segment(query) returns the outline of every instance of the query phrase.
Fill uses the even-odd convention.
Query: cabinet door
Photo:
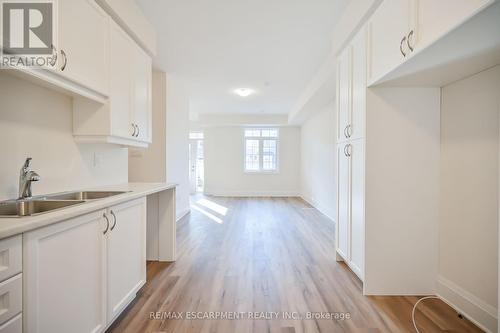
[[[152,64],[151,57],[147,54],[138,46],[136,45],[134,55],[134,95],[134,122],[138,128],[138,139],[142,141],[151,142],[152,103],[151,91],[152,79]]]
[[[109,102],[111,127],[111,135],[117,136],[129,139],[135,139],[132,135],[134,131],[132,127],[133,95],[133,81],[131,68],[133,65],[133,58],[134,46],[132,41],[126,33],[115,23],[110,20],[110,98]]]
[[[342,142],[348,138],[348,129],[351,119],[351,48],[349,45],[339,56],[337,64],[337,138],[337,142]]]
[[[104,211],[99,211],[45,227],[23,234],[23,259],[24,295],[23,308],[24,331],[32,333],[42,333],[49,332],[54,333],[79,332],[86,333],[103,331],[106,324],[105,291],[105,245],[103,233],[105,226],[103,215]]]
[[[135,296],[137,292],[146,281],[146,220],[145,199],[143,198],[112,207],[109,212],[111,228],[107,235],[107,306],[108,322],[112,321],[129,303]]]
[[[348,153],[349,143],[338,145],[338,151],[337,155],[338,159],[338,205],[337,212],[338,216],[337,237],[337,252],[347,261],[349,258],[349,239],[350,199],[350,160],[347,155]]]
[[[415,33],[415,48],[424,48],[432,43],[454,28],[456,27],[485,7],[493,2],[492,0],[441,0],[437,1],[433,0],[414,0],[416,3],[416,8],[418,20],[418,28]]]
[[[352,95],[351,99],[352,103],[351,121],[351,125],[349,129],[350,138],[355,139],[365,137],[366,88],[366,29],[362,29],[354,38],[351,44],[352,60]]]
[[[105,95],[108,95],[108,32],[109,16],[92,0],[58,1],[59,11],[59,49],[66,54],[66,66],[63,71],[57,70],[60,74],[76,82]],[[64,61],[64,57],[59,53],[59,61]]]
[[[350,196],[351,202],[350,235],[350,265],[352,270],[363,280],[364,256],[364,184],[365,179],[364,172],[364,139],[358,139],[351,142],[350,150],[351,170],[351,192]]]
[[[370,44],[369,45],[369,80],[376,80],[386,74],[404,61],[405,57],[403,53],[407,55],[409,51],[406,43],[402,41],[407,35],[409,31],[410,19],[410,4],[409,0],[384,0],[380,6],[375,12],[371,18],[368,24]]]

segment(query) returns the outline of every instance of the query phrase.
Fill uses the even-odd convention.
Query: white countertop
[[[0,218],[0,239],[15,235],[55,223],[84,214],[105,208],[123,202],[146,196],[155,193],[175,188],[178,185],[169,183],[127,183],[123,184],[86,189],[75,189],[75,191],[129,191],[129,192],[113,196],[106,198],[93,200],[47,213],[32,216],[20,217],[12,217]]]

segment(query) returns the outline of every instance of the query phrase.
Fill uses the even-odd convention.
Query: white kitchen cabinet
[[[364,236],[364,139],[360,139],[350,140],[338,145],[337,151],[338,179],[338,214],[337,218],[338,222],[337,231],[337,252],[353,271],[363,280]]]
[[[151,97],[152,73],[152,64],[151,57],[140,48],[123,29],[114,22],[110,21],[109,40],[111,61],[109,67],[110,87],[109,100],[103,105],[81,98],[75,98],[73,102],[73,131],[76,142],[97,143],[103,142],[138,147],[147,147],[151,141],[152,133],[152,101]]]
[[[18,274],[13,277],[0,283],[0,304],[1,308],[0,315],[0,325],[8,321],[15,316],[22,312],[22,274]]]
[[[418,25],[415,35],[415,48],[420,49],[424,48],[432,43],[474,15],[482,9],[493,2],[492,0],[441,0],[437,1],[433,0],[413,0],[417,2],[413,8],[417,11]]]
[[[25,233],[23,239],[24,311],[23,309],[24,332],[33,333],[100,332],[104,330],[106,322],[105,293],[105,238],[103,234],[106,224],[103,216],[104,210],[92,213]]]
[[[74,0],[70,1],[59,1],[58,4],[59,45],[57,45],[59,53],[58,57],[59,65],[55,72],[71,80],[96,91],[104,95],[108,95],[108,34],[109,16],[96,4],[94,0]]]
[[[146,200],[144,197],[25,233],[23,240],[23,267],[24,285],[23,316],[25,332],[51,332],[55,333],[78,332],[102,332],[135,297],[136,293],[146,282]]]
[[[150,143],[152,140],[151,134],[152,124],[152,91],[152,62],[151,57],[140,48],[135,46],[135,51],[133,55],[134,59],[134,90],[133,88],[134,98],[132,122],[137,126],[137,139]]]
[[[23,332],[22,321],[22,314],[18,315],[7,322],[3,324],[0,325],[0,333],[21,333]]]
[[[350,86],[351,92],[351,120],[348,134],[351,139],[361,138],[365,136],[365,121],[366,99],[366,29],[362,29],[353,39],[350,46],[352,63],[351,70]]]
[[[368,86],[391,79],[393,74],[412,58],[425,49],[442,39],[450,32],[494,2],[494,0],[445,0],[441,1],[427,0],[384,0],[368,21]],[[463,53],[467,54],[467,50],[463,52],[455,46],[444,43],[444,48],[436,55],[428,57],[423,64],[417,64],[409,65],[407,69],[408,74],[420,67],[426,68],[425,62],[428,62],[428,70],[442,62],[457,61]],[[469,57],[484,50],[479,46],[477,51],[472,53]],[[402,75],[407,71],[402,70]]]
[[[151,143],[152,111],[151,95],[152,73],[152,64],[151,57],[140,48],[120,26],[113,22],[110,25],[110,53],[113,60],[110,66],[110,83],[111,89],[109,106],[111,115],[111,133],[112,135],[140,142]]]
[[[337,212],[337,251],[345,261],[348,260],[349,252],[349,242],[350,234],[349,236],[350,222],[350,170],[350,160],[348,155],[349,143],[343,143],[338,145],[337,150],[337,160],[338,166],[337,170],[338,188],[337,201],[338,199]]]
[[[362,29],[354,38],[351,44],[350,43],[339,56],[337,60],[337,107],[338,111],[337,116],[337,142],[339,143],[364,136],[364,124],[366,85],[366,36],[365,29]]]
[[[364,172],[365,166],[364,139],[358,139],[350,142],[349,154],[350,164],[350,171],[351,175],[350,180],[350,205],[349,252],[349,264],[352,270],[363,280],[364,258],[364,225],[365,221],[364,200],[365,192],[364,187],[365,181]]]
[[[107,215],[110,220],[110,229],[107,235],[107,247],[106,251],[107,269],[107,309],[108,321],[112,321],[135,297],[138,290],[143,286],[146,281],[146,203],[144,198],[111,207]]]
[[[384,0],[369,20],[368,24],[369,42],[369,76],[370,80],[375,80],[384,75],[404,61],[405,57],[409,55],[408,38],[411,22],[410,18],[411,12],[411,0]]]
[[[5,280],[21,272],[22,270],[22,238],[20,235],[12,237],[0,241],[0,281]]]
[[[6,70],[6,72],[37,84],[63,92],[71,96],[81,96],[100,103],[104,103],[109,93],[108,69],[109,65],[109,23],[110,19],[107,13],[92,0],[73,0],[69,1],[54,1],[55,12],[58,18],[54,20],[54,28],[57,32],[53,47],[53,54],[57,60],[54,65],[49,65],[38,68],[31,67],[25,68],[16,67]]]
[[[362,28],[338,58],[338,67],[337,86],[346,91],[337,94],[338,112],[338,119],[342,119],[343,105],[349,103],[348,111],[349,121],[337,146],[337,177],[338,181],[337,200],[337,253],[346,264],[363,280],[364,262],[364,163],[365,122],[366,108],[366,30]],[[343,73],[342,68],[346,62],[346,54],[349,55],[350,68]],[[348,102],[343,102],[348,95]]]
[[[348,139],[350,134],[351,114],[351,61],[351,49],[349,45],[339,56],[337,62],[337,83],[338,81],[337,90],[337,107],[338,111],[337,115],[337,142],[341,142]]]
[[[133,72],[129,69],[134,67],[132,49],[132,42],[129,36],[115,23],[111,21],[110,28],[110,51],[111,59],[109,72],[110,78],[110,97],[109,101],[110,125],[110,129],[111,135],[126,138],[132,139],[135,130],[132,126],[131,120],[133,112],[133,97],[131,93],[133,85]]]

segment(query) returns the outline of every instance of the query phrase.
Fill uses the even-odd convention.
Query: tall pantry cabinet
[[[336,259],[345,262],[363,283],[364,294],[381,295],[424,294],[433,293],[437,271],[437,251],[439,159],[440,88],[400,87],[367,87],[367,59],[371,53],[368,30],[365,25],[338,56],[337,81],[337,225]]]
[[[338,80],[337,89],[337,161],[338,165],[337,172],[338,185],[337,234],[337,253],[358,276],[362,281],[364,273],[364,171],[365,122],[366,58],[365,35],[363,29],[343,51],[339,57],[337,69]]]

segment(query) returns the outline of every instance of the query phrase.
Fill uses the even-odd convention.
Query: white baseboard
[[[204,194],[209,195],[223,197],[300,197],[299,191],[205,191]]]
[[[328,213],[328,209],[327,209],[321,205],[317,204],[318,203],[313,202],[313,200],[303,195],[299,196],[305,201],[316,209],[331,220],[335,222],[335,219],[329,211]]]
[[[497,333],[497,309],[477,297],[449,280],[439,275],[437,285],[437,294],[443,301],[462,314],[481,329],[489,333]]]
[[[176,213],[176,222],[177,222],[189,213],[190,213],[190,208],[185,208],[187,209],[184,209]]]

